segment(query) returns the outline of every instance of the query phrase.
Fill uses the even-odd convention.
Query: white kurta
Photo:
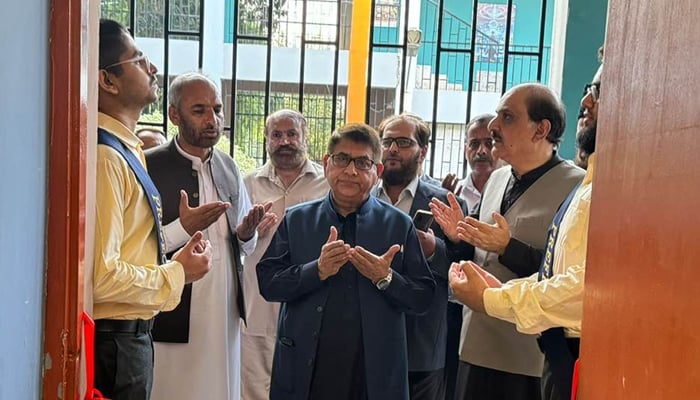
[[[230,234],[225,214],[204,231],[204,237],[210,241],[212,246],[212,269],[205,277],[193,283],[190,319],[189,343],[154,343],[155,351],[154,382],[151,400],[230,399],[238,400],[240,396],[240,317],[237,305],[237,290],[235,266],[230,245]],[[193,169],[198,172],[200,204],[219,200],[211,174],[211,163],[188,155],[178,148],[182,155],[191,160]],[[171,250],[184,244],[189,237],[177,219],[165,227],[166,247]],[[242,179],[239,179],[240,185],[239,203],[231,205],[238,208],[236,227],[252,207]],[[240,244],[242,253],[247,254],[255,248],[255,238]]]

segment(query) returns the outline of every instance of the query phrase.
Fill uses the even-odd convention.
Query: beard
[[[204,129],[199,129],[185,117],[182,117],[180,126],[179,127],[179,134],[190,146],[201,148],[211,148],[217,144],[222,134],[222,130],[218,127],[214,126],[209,126]],[[216,136],[211,136],[212,132],[216,132]]]
[[[401,163],[401,168],[397,169],[390,169],[385,166],[384,171],[382,175],[382,179],[385,185],[390,186],[406,186],[412,179],[416,177],[419,165],[418,160],[420,156],[420,153],[418,153],[408,160],[403,160]]]
[[[300,167],[306,158],[306,150],[305,146],[299,147],[287,145],[281,145],[272,152],[268,151],[272,163],[276,168],[283,169],[294,169]]]
[[[582,128],[577,134],[576,141],[577,139],[577,147],[584,152],[589,155],[595,152],[595,143],[596,139],[597,123],[594,123],[589,125]]]

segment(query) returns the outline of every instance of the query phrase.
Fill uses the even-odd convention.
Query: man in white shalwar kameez
[[[169,118],[179,129],[178,135],[171,141],[148,152],[147,157],[149,171],[163,198],[166,250],[172,251],[182,246],[194,231],[201,230],[212,245],[212,269],[207,277],[192,285],[191,292],[184,290],[182,304],[172,313],[164,313],[164,318],[157,321],[154,329],[155,353],[153,400],[240,399],[240,328],[244,297],[241,292],[241,255],[251,254],[256,244],[256,228],[270,206],[252,205],[236,164],[229,156],[213,148],[220,137],[223,127],[223,109],[218,89],[208,78],[198,73],[187,73],[176,78],[171,85],[169,100]]]

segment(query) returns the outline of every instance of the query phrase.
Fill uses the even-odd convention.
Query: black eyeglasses
[[[418,142],[410,138],[398,137],[394,138],[383,138],[381,141],[381,145],[385,150],[391,147],[393,143],[397,143],[396,144],[398,148],[408,148],[417,143]]]
[[[584,97],[590,94],[592,99],[594,102],[598,102],[600,94],[600,83],[589,83],[591,84],[586,84],[584,87],[583,95]]]
[[[356,169],[361,170],[369,170],[375,165],[374,161],[367,157],[356,157],[354,158],[344,153],[340,153],[336,154],[330,154],[329,156],[332,164],[336,167],[343,168],[347,168],[352,161]]]

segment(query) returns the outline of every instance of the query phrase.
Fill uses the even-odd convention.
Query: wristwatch
[[[382,291],[386,290],[389,286],[392,280],[393,272],[391,268],[390,268],[386,277],[379,280],[374,284],[376,285],[377,289]]]

